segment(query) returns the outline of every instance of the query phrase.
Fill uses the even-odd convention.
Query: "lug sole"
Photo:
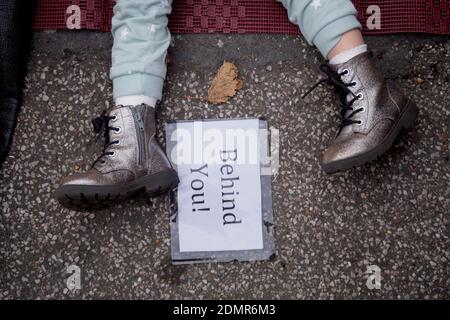
[[[174,188],[178,185],[179,181],[178,175],[174,169],[168,169],[155,174],[142,177],[134,181],[118,185],[93,186],[89,185],[64,185],[60,187],[55,191],[54,196],[60,203],[66,206],[71,207],[91,209],[100,209],[105,208],[119,201],[144,193],[151,196],[163,194],[168,191]]]
[[[326,173],[331,174],[348,170],[352,168],[360,166],[375,160],[387,152],[393,145],[396,139],[402,130],[410,128],[414,123],[418,116],[419,110],[416,104],[411,99],[401,115],[399,120],[386,137],[383,142],[373,149],[363,154],[357,156],[327,164],[323,164],[322,168]]]

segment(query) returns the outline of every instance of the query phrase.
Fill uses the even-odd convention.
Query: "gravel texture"
[[[372,37],[368,39],[377,61],[388,77],[398,83],[420,106],[420,116],[414,128],[403,133],[392,151],[373,163],[338,175],[328,176],[320,168],[322,152],[332,140],[338,123],[337,101],[330,88],[321,87],[303,101],[301,94],[322,77],[317,71],[322,58],[299,37],[259,35],[175,35],[170,52],[170,64],[164,97],[159,110],[159,139],[163,142],[163,123],[167,120],[179,119],[265,116],[271,127],[280,129],[281,149],[281,169],[273,179],[273,195],[277,256],[270,262],[211,264],[172,266],[170,260],[168,210],[169,197],[139,198],[102,211],[73,211],[62,207],[50,196],[60,179],[71,172],[85,169],[100,150],[101,141],[96,141],[90,123],[90,119],[112,104],[109,76],[111,35],[86,32],[45,32],[37,34],[26,84],[25,97],[11,154],[0,171],[0,299],[21,298],[25,299],[108,298],[168,299],[245,298],[253,299],[340,298],[426,299],[449,298],[449,219],[450,181],[449,161],[450,69],[450,39],[419,35]],[[217,69],[225,59],[235,62],[245,83],[243,90],[226,105],[212,106],[205,102],[208,86]],[[81,270],[81,290],[66,289],[66,267],[77,264]],[[368,265],[381,267],[381,289],[369,290],[366,286]]]

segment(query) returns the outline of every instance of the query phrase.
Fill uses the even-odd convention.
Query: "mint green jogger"
[[[131,95],[144,95],[158,99],[161,99],[164,80],[167,72],[165,60],[171,37],[168,27],[168,16],[171,12],[171,6],[172,0],[118,0],[114,8],[114,16],[112,20],[112,32],[114,40],[112,51],[112,65],[110,76],[113,82],[113,94],[115,98]],[[318,48],[324,57],[327,57],[329,51],[337,44],[344,33],[361,26],[356,17],[356,10],[350,0],[280,0],[288,11],[289,19],[300,27],[301,32],[307,41]]]

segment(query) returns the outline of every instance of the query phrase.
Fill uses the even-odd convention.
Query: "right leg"
[[[94,163],[88,172],[76,174],[65,178],[56,192],[56,198],[65,204],[91,207],[102,206],[112,200],[125,198],[139,191],[150,193],[158,193],[178,185],[178,177],[156,139],[155,102],[161,98],[166,71],[165,56],[170,43],[170,35],[167,25],[168,21],[167,16],[171,11],[170,2],[166,0],[119,0],[114,9],[115,14],[112,25],[114,40],[111,74],[115,102],[115,106],[93,121],[95,131],[105,130],[105,146],[102,154]]]
[[[171,12],[171,6],[169,0],[143,0],[137,1],[119,0],[114,9],[115,14],[112,21],[112,31],[114,39],[114,45],[112,49],[112,66],[110,75],[113,82],[113,94],[117,104],[127,105],[131,103],[119,103],[128,97],[132,96],[146,97],[146,103],[151,104],[147,99],[157,100],[161,99],[163,85],[166,74],[166,67],[165,58],[171,39],[168,27],[168,16]]]
[[[325,58],[330,59],[330,64],[322,65],[321,70],[328,76],[316,84],[313,88],[322,83],[327,83],[335,87],[340,97],[342,121],[335,141],[324,151],[323,168],[328,174],[346,170],[373,160],[387,151],[391,146],[402,129],[411,126],[418,114],[418,110],[414,102],[403,94],[394,84],[387,82],[369,54],[360,30],[361,25],[356,18],[356,10],[350,0],[280,0],[286,8],[291,21],[298,24],[307,41],[317,47]]]

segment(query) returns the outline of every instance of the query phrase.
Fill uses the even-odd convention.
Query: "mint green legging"
[[[171,37],[168,27],[168,16],[171,12],[171,6],[172,0],[118,0],[114,8],[114,16],[112,20],[112,32],[114,39],[114,43],[112,51],[112,65],[110,76],[113,82],[113,93],[115,98],[131,95],[144,95],[160,99],[162,95],[163,84],[166,74],[166,66],[165,59]],[[325,58],[329,51],[337,44],[344,33],[361,26],[356,18],[356,10],[350,0],[277,0],[283,3],[288,12],[289,19],[300,27],[301,32],[309,43],[316,46]]]

